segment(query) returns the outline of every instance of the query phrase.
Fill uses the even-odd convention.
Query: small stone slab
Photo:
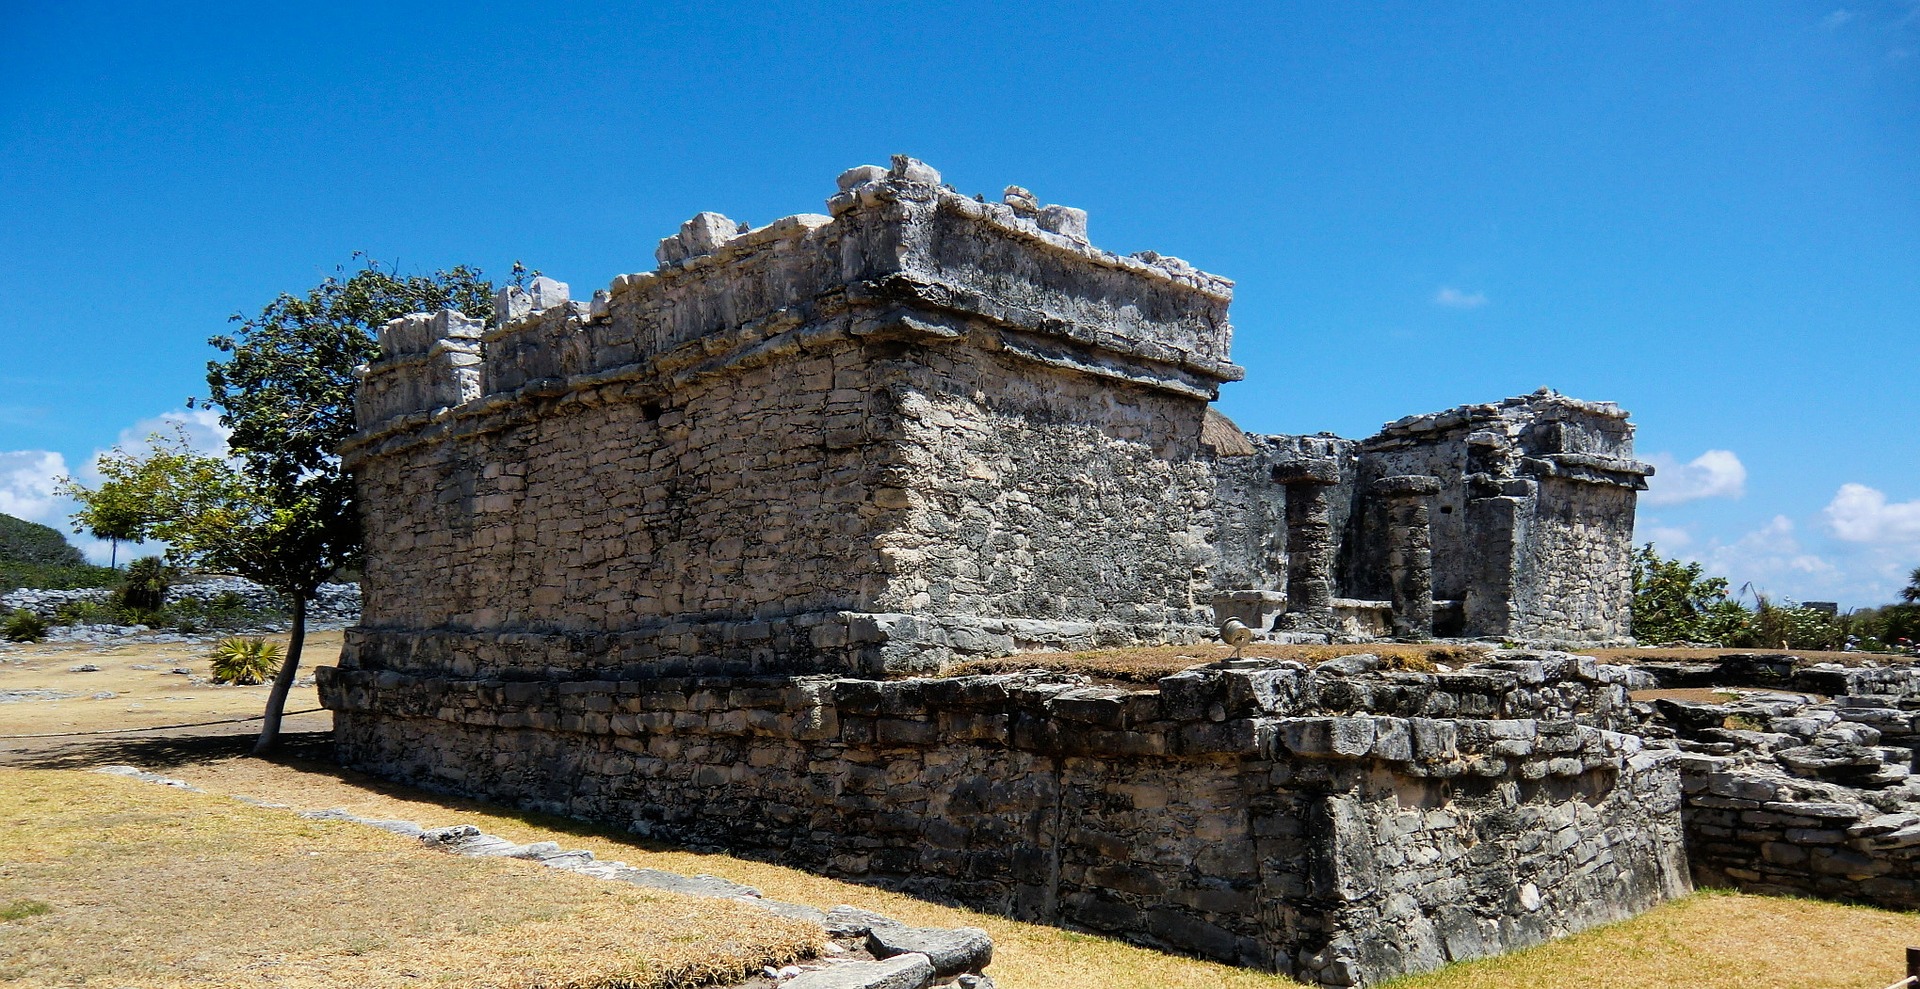
[[[874,912],[843,904],[827,912],[826,933],[832,937],[865,937],[872,929],[884,927],[904,927],[902,923],[892,918]]]
[[[906,954],[875,962],[850,962],[808,972],[783,984],[782,989],[926,989],[934,980],[936,971],[926,955]]]
[[[972,927],[937,929],[900,926],[896,927],[877,927],[868,932],[867,949],[878,958],[887,958],[909,954],[925,955],[932,963],[937,974],[945,976],[965,971],[982,969],[991,961],[993,946],[990,936],[984,929]]]
[[[709,875],[688,876],[652,869],[640,868],[618,875],[618,879],[638,886],[691,895],[715,898],[758,898],[762,895],[758,889]]]

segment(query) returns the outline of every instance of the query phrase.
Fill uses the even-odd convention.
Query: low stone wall
[[[285,609],[285,603],[278,593],[260,584],[239,577],[195,577],[173,585],[165,596],[169,603],[190,599],[208,604],[224,594],[234,594],[251,610]],[[21,608],[50,621],[56,620],[61,607],[78,602],[106,602],[114,594],[111,588],[88,588],[67,590],[20,588],[0,596],[0,615]],[[327,583],[320,586],[309,606],[309,627],[346,627],[358,622],[361,609],[361,589],[356,583]]]
[[[1286,974],[1327,985],[1357,985],[1523,946],[1635,912],[1686,889],[1674,755],[1615,730],[1632,721],[1627,671],[1572,657],[1520,657],[1451,674],[1385,673],[1353,656],[1311,671],[1289,662],[1191,670],[1139,691],[1040,674],[877,681],[824,676],[507,681],[361,668],[320,669],[322,702],[335,711],[341,760],[379,774],[570,816],[623,823],[643,835],[778,855],[784,863]]]

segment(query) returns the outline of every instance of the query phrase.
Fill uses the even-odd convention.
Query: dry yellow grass
[[[0,703],[0,736],[112,728],[138,728],[261,715],[269,687],[199,684],[169,670],[179,667],[207,677],[209,645],[135,641],[103,647],[77,643],[18,646],[0,651],[0,691],[50,690],[75,696],[57,700],[31,700]],[[304,649],[301,674],[308,675],[314,665],[333,665],[339,654],[342,636],[338,631],[310,634]],[[286,710],[297,711],[318,707],[316,690],[309,685],[290,692]],[[95,672],[71,672],[73,666],[97,665]],[[285,645],[286,636],[264,636]],[[114,696],[95,699],[103,692]]]
[[[1708,891],[1667,905],[1633,919],[1580,933],[1549,945],[1391,982],[1391,989],[1672,989],[1881,989],[1905,975],[1905,946],[1920,944],[1920,915],[1802,900]]]
[[[646,989],[735,978],[807,954],[823,941],[820,928],[723,901],[695,899],[603,882],[521,861],[456,857],[422,848],[414,841],[361,825],[315,821],[226,799],[86,772],[0,769],[0,904],[20,905],[21,918],[0,924],[0,982],[24,986],[303,987],[422,985]]]
[[[996,948],[989,972],[1004,989],[1211,989],[1280,989],[1298,984],[1279,976],[1169,955],[1103,938],[932,903],[900,894],[821,877],[791,868],[719,854],[694,853],[637,841],[628,835],[572,821],[439,796],[399,787],[329,766],[232,758],[167,768],[166,773],[218,792],[250,795],[312,809],[339,807],[360,815],[408,819],[427,824],[468,823],[519,842],[549,840],[635,865],[691,874],[708,873],[760,888],[767,896],[827,908],[845,902],[917,924],[932,926],[980,926],[991,932]]]

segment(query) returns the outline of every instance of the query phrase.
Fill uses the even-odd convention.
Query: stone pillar
[[[1426,639],[1433,635],[1434,607],[1432,589],[1432,563],[1429,500],[1440,491],[1439,479],[1426,475],[1399,475],[1378,479],[1372,486],[1372,493],[1385,501],[1388,524],[1388,560],[1391,583],[1393,633],[1398,637]]]
[[[1337,463],[1327,459],[1301,459],[1282,463],[1274,467],[1273,476],[1285,489],[1287,576],[1287,613],[1311,615],[1330,618],[1332,613],[1334,544],[1328,495],[1328,489],[1340,481]]]

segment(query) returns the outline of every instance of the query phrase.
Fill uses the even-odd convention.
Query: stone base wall
[[[761,852],[798,866],[1326,983],[1351,986],[1514,948],[1628,914],[1686,889],[1672,752],[1642,751],[1637,738],[1614,731],[1630,716],[1622,670],[1566,659],[1514,661],[1441,676],[1373,672],[1362,659],[1313,673],[1290,663],[1196,670],[1163,679],[1156,690],[1125,690],[1039,674],[877,681],[823,676],[507,682],[347,668],[320,671],[322,699],[335,712],[342,761],[383,775],[579,818],[615,822],[659,838]]]

